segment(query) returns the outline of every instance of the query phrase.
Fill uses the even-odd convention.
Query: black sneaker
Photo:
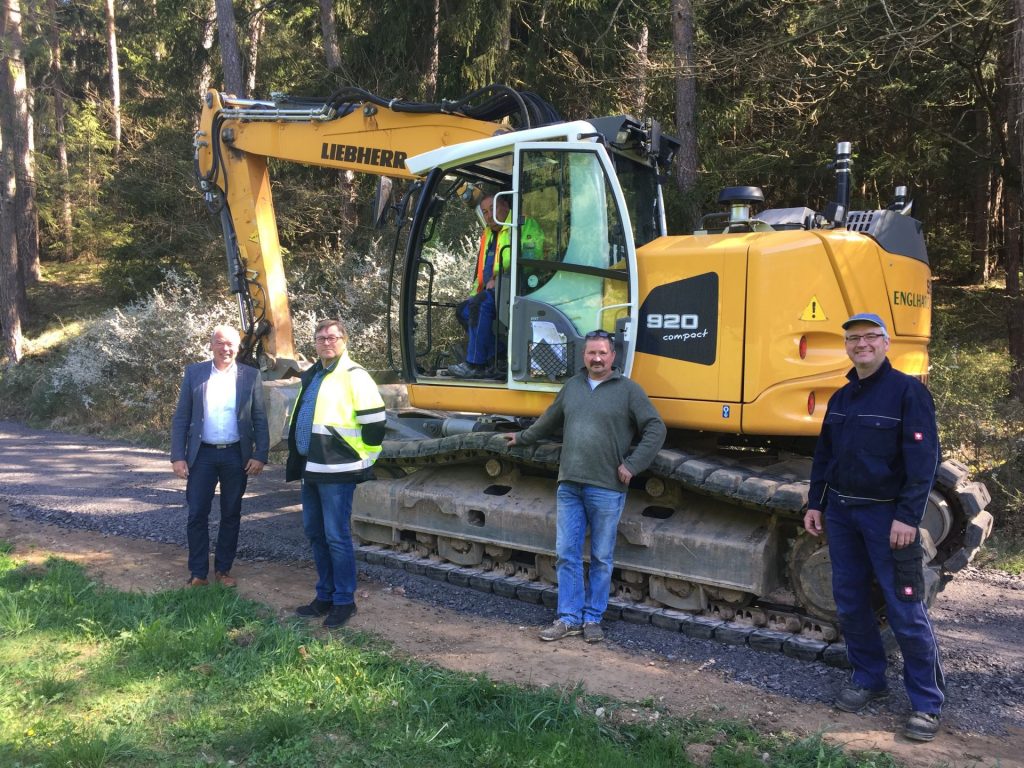
[[[904,735],[909,739],[917,741],[931,741],[937,733],[939,728],[939,716],[935,714],[913,711],[909,717],[904,728]]]
[[[859,712],[871,702],[889,697],[889,689],[871,690],[851,685],[846,687],[840,692],[835,701],[835,706],[842,711],[853,713]]]
[[[315,599],[307,605],[301,606],[295,609],[296,615],[305,618],[314,618],[323,616],[329,613],[332,607],[331,601]]]
[[[353,615],[357,613],[356,604],[347,604],[333,605],[323,623],[323,626],[329,629],[339,628],[346,624]]]

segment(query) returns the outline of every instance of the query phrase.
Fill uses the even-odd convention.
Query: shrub
[[[219,323],[237,323],[230,301],[207,301],[191,282],[173,275],[166,280],[161,289],[134,303],[108,311],[85,325],[81,333],[43,363],[30,363],[4,372],[0,378],[5,416],[21,418],[56,429],[78,429],[135,438],[149,445],[164,445],[170,417],[176,403],[184,365],[209,357],[207,347],[211,328]]]

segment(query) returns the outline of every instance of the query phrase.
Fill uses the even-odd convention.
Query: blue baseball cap
[[[879,315],[872,313],[859,313],[852,316],[841,325],[844,330],[848,329],[850,325],[860,322],[869,323],[880,327],[888,337],[887,327]]]

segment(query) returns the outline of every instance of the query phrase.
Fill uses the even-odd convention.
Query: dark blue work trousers
[[[945,686],[936,642],[924,602],[904,602],[897,595],[895,581],[895,563],[889,541],[891,527],[896,509],[895,504],[882,502],[868,505],[853,505],[846,503],[834,492],[829,492],[825,515],[826,529],[832,567],[833,592],[853,674],[853,683],[859,687],[876,691],[886,688],[886,655],[872,604],[872,581],[877,580],[885,601],[887,618],[901,650],[904,662],[904,682],[913,710],[938,715],[943,704]]]
[[[468,339],[466,361],[475,365],[486,365],[493,362],[495,354],[494,322],[496,315],[496,309],[494,291],[489,289],[479,293],[463,302],[457,307],[457,315],[460,322],[467,331]]]
[[[191,576],[206,579],[209,571],[209,517],[216,486],[220,484],[220,520],[214,560],[215,572],[229,573],[235,557],[239,533],[242,500],[247,484],[239,443],[221,448],[202,443],[195,460],[189,470],[186,489],[188,509],[187,535],[189,551],[188,563]]]

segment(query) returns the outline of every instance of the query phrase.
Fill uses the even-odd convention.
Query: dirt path
[[[542,644],[535,639],[535,627],[509,628],[408,599],[382,583],[362,583],[359,594],[359,611],[351,626],[384,637],[399,650],[425,662],[514,683],[571,688],[581,682],[589,692],[613,697],[627,705],[616,714],[625,718],[649,716],[649,709],[631,709],[630,702],[653,701],[672,715],[735,719],[749,722],[760,731],[799,734],[824,732],[829,740],[853,750],[882,750],[915,767],[1024,766],[1024,733],[1014,731],[1006,738],[956,732],[945,727],[933,744],[917,745],[893,734],[901,724],[891,716],[856,716],[767,694],[753,687],[725,680],[712,667],[626,652],[613,645],[588,646],[580,642]],[[16,557],[40,562],[52,553],[82,564],[93,577],[117,589],[150,592],[180,587],[186,556],[181,547],[51,526],[16,519],[0,501],[0,539],[13,543]],[[310,565],[239,561],[233,570],[243,596],[270,605],[282,617],[289,615],[293,607],[307,601],[315,577]]]

